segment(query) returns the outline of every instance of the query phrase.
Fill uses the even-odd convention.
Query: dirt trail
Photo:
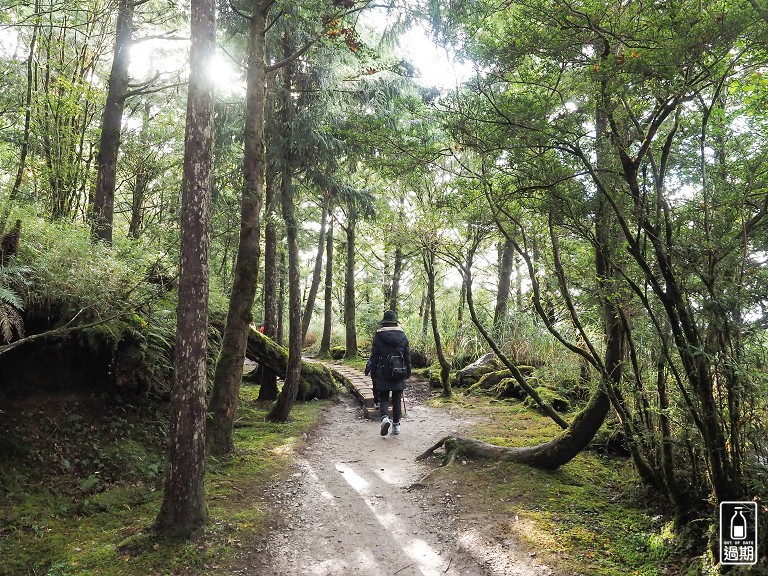
[[[461,502],[461,487],[435,489],[429,479],[419,484],[435,465],[416,462],[415,457],[445,435],[459,433],[462,422],[447,411],[428,407],[412,399],[399,436],[380,436],[378,421],[363,418],[361,405],[348,394],[342,394],[342,401],[329,409],[321,426],[313,433],[303,454],[294,463],[295,471],[288,481],[270,489],[266,499],[281,517],[279,528],[271,533],[269,540],[248,551],[245,568],[235,571],[238,575],[325,576],[543,576],[553,574],[547,566],[536,566],[526,555],[518,553],[511,542],[500,537],[489,543],[477,527],[459,526],[457,509]]]

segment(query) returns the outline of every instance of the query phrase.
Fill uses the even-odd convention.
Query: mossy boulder
[[[482,375],[478,381],[470,387],[467,391],[468,394],[477,390],[488,391],[495,390],[501,381],[511,377],[511,373],[507,369],[488,372]]]
[[[557,412],[564,413],[569,411],[571,407],[570,401],[563,395],[556,392],[549,388],[540,385],[536,390],[540,397]],[[525,397],[523,404],[533,409],[540,410],[539,405],[529,397]]]
[[[470,387],[477,383],[484,375],[499,370],[500,366],[498,361],[494,353],[488,353],[471,364],[460,370],[456,374],[458,387]]]
[[[336,360],[340,360],[344,358],[346,353],[346,348],[342,346],[335,346],[331,348],[329,353],[332,359]]]
[[[486,393],[494,396],[497,398],[523,398],[525,394],[518,382],[514,378],[509,370],[504,369],[485,373],[477,382],[467,389],[466,394],[478,392]],[[533,373],[534,368],[530,366],[518,366],[518,370],[526,377]]]
[[[515,378],[509,377],[501,380],[498,384],[495,393],[496,398],[499,399],[512,398],[521,399],[525,397],[525,393]]]

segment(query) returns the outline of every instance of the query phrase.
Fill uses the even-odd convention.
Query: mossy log
[[[339,373],[319,363],[302,360],[301,377],[296,399],[302,401],[333,398],[338,395],[339,387],[344,384],[344,377]],[[285,378],[288,362],[288,351],[284,348],[262,334],[252,326],[249,330],[246,353],[247,358],[267,367],[273,371],[281,378]]]

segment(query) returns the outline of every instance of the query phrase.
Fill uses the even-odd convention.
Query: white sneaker
[[[390,421],[388,417],[384,416],[381,421],[380,434],[385,437],[388,433],[390,426]]]
[[[393,427],[392,432],[393,435],[399,435],[400,433],[400,423],[393,423]]]

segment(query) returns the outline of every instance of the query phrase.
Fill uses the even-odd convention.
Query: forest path
[[[462,421],[448,411],[424,406],[412,392],[401,435],[381,436],[378,419],[365,419],[359,402],[349,394],[341,394],[341,401],[328,409],[322,423],[312,434],[304,451],[294,462],[295,471],[288,480],[266,490],[264,505],[279,517],[278,526],[267,539],[246,552],[243,566],[232,573],[243,576],[270,574],[284,576],[541,576],[553,574],[548,567],[534,564],[507,541],[487,542],[476,527],[459,525],[457,510],[461,498],[459,486],[440,487],[418,484],[435,465],[416,462],[415,457],[445,435],[460,433]]]

